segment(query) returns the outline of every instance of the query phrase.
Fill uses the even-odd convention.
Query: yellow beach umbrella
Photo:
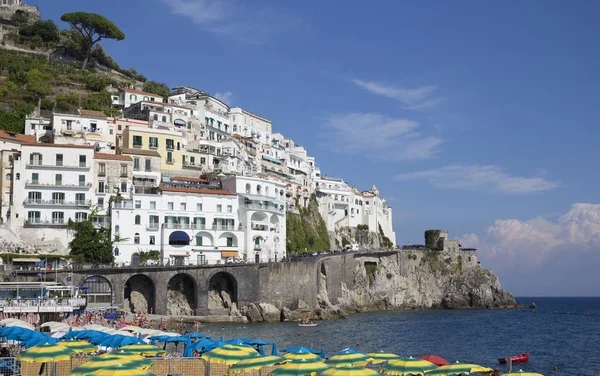
[[[425,372],[427,376],[434,375],[458,375],[463,374],[468,375],[472,373],[479,373],[486,374],[494,372],[491,368],[489,368],[474,364],[469,364],[456,362],[456,363],[445,365],[430,371]]]
[[[426,372],[437,368],[436,365],[428,361],[417,358],[409,357],[411,358],[403,359],[393,360],[389,362],[380,369],[381,374],[402,376],[407,375],[419,375],[423,376]]]
[[[298,352],[287,353],[283,355],[286,358],[292,360],[308,359],[309,360],[321,360],[322,358],[317,355],[310,352],[304,351],[296,351]]]
[[[154,374],[142,369],[137,368],[133,368],[125,364],[121,364],[115,366],[103,368],[88,374],[88,375],[101,376],[154,376]]]
[[[130,345],[127,345],[120,348],[120,350],[131,353],[140,354],[147,356],[155,356],[159,354],[166,354],[166,351],[159,348],[153,345],[145,344],[134,344]]]
[[[17,357],[17,359],[25,362],[40,363],[56,362],[69,360],[75,355],[74,351],[66,347],[56,344],[42,344],[30,348],[20,353]]]
[[[69,348],[77,353],[89,353],[94,352],[98,350],[98,347],[86,341],[80,340],[70,340],[68,341],[63,341],[58,343],[59,345],[64,346]]]
[[[233,365],[245,359],[253,357],[258,356],[258,352],[251,347],[232,345],[228,345],[216,348],[207,352],[202,355],[202,359],[203,358],[210,363],[213,363],[229,365]]]
[[[280,363],[286,363],[291,361],[283,357],[273,356],[255,356],[250,358],[244,359],[237,363],[233,365],[229,368],[229,373],[233,374],[240,373],[244,373],[250,371],[259,369],[266,366],[271,366]]]
[[[378,372],[369,368],[361,367],[344,366],[344,367],[331,368],[323,371],[320,374],[320,376],[379,376]]]
[[[503,376],[544,376],[544,375],[537,373],[530,372],[526,372],[521,369],[517,372],[515,372],[503,374]]]
[[[324,363],[317,360],[301,359],[297,359],[285,364],[280,366],[269,373],[269,376],[301,376],[314,375],[331,367]]]
[[[380,364],[384,362],[388,362],[394,360],[399,360],[400,356],[397,355],[392,353],[381,351],[377,352],[367,354],[368,357],[372,359],[372,363],[375,364]]]
[[[329,366],[335,367],[354,366],[365,366],[368,362],[372,360],[370,357],[363,353],[358,351],[349,349],[346,349],[329,358],[326,362]]]
[[[154,362],[141,356],[133,354],[129,354],[126,356],[113,355],[112,352],[95,357],[78,367],[72,370],[69,374],[71,376],[86,376],[96,371],[110,367],[121,366],[126,366],[133,369],[146,370],[152,366]]]

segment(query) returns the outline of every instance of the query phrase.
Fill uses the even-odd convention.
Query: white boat
[[[316,323],[310,323],[302,324],[304,323],[299,323],[298,326],[303,327],[314,327],[319,325]]]

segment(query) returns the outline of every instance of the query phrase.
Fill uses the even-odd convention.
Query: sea
[[[342,320],[320,321],[317,327],[300,327],[295,323],[207,324],[200,330],[216,339],[222,337],[226,340],[237,338],[256,338],[275,343],[279,350],[300,345],[319,350],[324,347],[327,358],[346,348],[368,352],[382,350],[392,352],[404,357],[434,354],[453,362],[474,363],[499,369],[502,374],[508,371],[507,366],[498,364],[498,358],[525,353],[530,353],[530,362],[513,364],[513,372],[521,369],[546,375],[600,375],[600,298],[578,298],[522,297],[515,300],[528,307],[535,302],[536,308],[496,310],[447,310],[391,311],[353,314]],[[268,346],[265,352],[270,353]]]

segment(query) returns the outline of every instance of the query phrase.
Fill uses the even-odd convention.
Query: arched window
[[[358,205],[358,199],[355,199],[355,204]]]
[[[135,233],[134,238],[134,244],[140,244],[140,237],[139,233]]]
[[[114,250],[114,256],[119,256],[119,249],[117,246]]]
[[[262,191],[261,185],[257,185],[257,186],[256,190],[258,195],[261,195],[261,191]]]
[[[162,116],[162,122],[167,122],[167,117],[166,116]]]
[[[16,180],[20,180],[20,173],[16,173]]]
[[[251,192],[251,186],[248,182],[248,184],[246,184],[246,194],[250,194]]]
[[[268,196],[269,194],[269,188],[267,185],[265,188],[265,195]]]
[[[120,227],[119,225],[115,225],[115,231],[114,229],[115,235],[119,235],[120,233]]]
[[[137,100],[137,95],[131,94],[130,96],[130,100],[135,101]]]
[[[354,214],[354,208],[351,208],[351,214]]]
[[[135,218],[135,225],[140,225],[141,223],[141,217],[140,215],[136,215]]]
[[[233,125],[233,131],[236,132],[237,132],[237,125]]]
[[[12,181],[12,176],[9,172],[7,175],[6,173],[6,181]]]
[[[159,115],[155,114],[154,113],[153,118],[155,121],[158,121],[158,116]]]
[[[144,96],[143,99],[144,101],[148,101],[149,99],[149,97],[148,96]]]

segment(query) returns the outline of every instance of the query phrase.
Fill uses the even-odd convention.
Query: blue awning
[[[179,242],[189,242],[190,240],[190,238],[187,233],[186,233],[182,231],[176,231],[172,233],[171,233],[169,237],[169,242],[174,242],[172,241]]]

